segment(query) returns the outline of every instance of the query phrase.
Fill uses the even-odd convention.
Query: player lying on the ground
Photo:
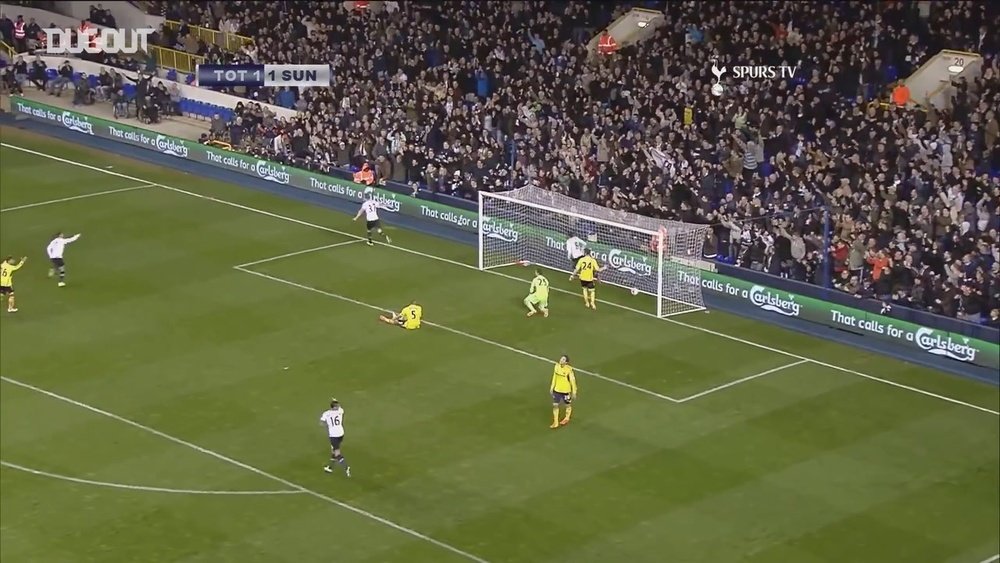
[[[409,305],[403,308],[398,314],[391,312],[387,315],[382,315],[378,318],[383,322],[401,327],[408,330],[412,330],[420,328],[422,317],[422,307],[413,300]]]

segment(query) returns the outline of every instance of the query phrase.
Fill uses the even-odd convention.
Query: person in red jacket
[[[832,269],[835,274],[838,275],[845,270],[849,251],[849,246],[842,240],[835,238],[831,249],[830,250],[830,258],[832,261]]]
[[[355,182],[364,184],[370,186],[374,184],[374,174],[368,163],[364,163],[361,170],[360,170],[354,174],[353,178]]]

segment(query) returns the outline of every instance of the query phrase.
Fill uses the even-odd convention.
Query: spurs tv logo
[[[781,79],[785,80],[794,78],[797,67],[782,65],[775,66],[771,65],[758,65],[754,66],[742,65],[735,65],[730,68],[724,66],[720,67],[713,61],[711,71],[715,78],[715,82],[712,86],[711,90],[714,95],[718,96],[722,95],[725,87],[722,82],[722,78],[727,72],[731,71],[732,76],[738,80],[754,79],[765,80]]]
[[[727,70],[726,66],[720,68],[713,62],[711,69],[711,71],[715,77],[715,82],[712,87],[712,93],[717,96],[719,96],[723,93],[724,89],[723,85],[721,83],[721,79]]]
[[[90,35],[84,35],[69,29],[48,28],[43,30],[46,37],[46,54],[79,54],[83,53],[94,54],[100,53],[117,54],[134,54],[147,50],[148,38],[155,30],[151,28],[121,29],[104,28],[91,30]],[[72,44],[76,34],[76,45]]]

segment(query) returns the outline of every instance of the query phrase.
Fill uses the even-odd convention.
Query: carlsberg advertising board
[[[843,330],[911,349],[917,352],[993,368],[1000,368],[1000,345],[982,340],[878,314],[785,291],[711,272],[701,272],[699,276],[692,276],[682,271],[677,273],[678,281],[688,284],[700,283],[706,294],[742,301],[764,311],[785,317],[808,321]]]
[[[473,211],[455,208],[436,202],[424,200],[378,188],[365,186],[342,179],[314,173],[256,158],[246,154],[233,152],[131,126],[121,123],[58,108],[15,96],[11,100],[13,112],[42,121],[53,123],[81,134],[109,139],[183,159],[207,164],[291,188],[301,189],[343,199],[359,202],[369,195],[378,200],[385,212],[403,214],[473,233],[478,231],[478,214]],[[491,221],[488,228],[499,236],[516,236],[513,225],[499,221]]]
[[[41,121],[52,123],[83,135],[105,138],[182,159],[207,164],[291,188],[305,190],[347,200],[359,202],[369,194],[376,198],[387,212],[405,215],[469,233],[478,233],[478,214],[472,211],[307,171],[131,126],[59,108],[12,95],[11,102],[13,112]],[[666,283],[676,283],[675,290],[699,285],[706,295],[739,301],[771,314],[845,330],[913,351],[994,368],[1000,368],[1000,348],[997,344],[781,290],[699,268],[696,263],[675,259],[663,269]],[[608,268],[604,281],[625,287],[635,287],[646,293],[656,294],[656,258],[645,251],[638,242],[631,248],[614,247],[599,241],[589,245],[598,260]],[[531,242],[535,252],[543,255],[537,262],[568,265],[565,250],[566,235],[549,229],[518,224],[516,220],[502,220],[484,217],[485,244],[525,246],[525,237],[538,238]]]

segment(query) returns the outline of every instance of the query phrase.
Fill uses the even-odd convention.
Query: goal
[[[604,269],[600,275],[600,282],[636,291],[656,297],[655,316],[662,317],[705,310],[700,273],[712,264],[702,260],[703,243],[710,226],[660,220],[596,205],[536,187],[530,186],[501,193],[479,192],[478,249],[478,266],[480,270],[494,269],[517,264],[530,264],[568,273],[575,267],[566,253],[566,240],[574,236],[581,238]]]

